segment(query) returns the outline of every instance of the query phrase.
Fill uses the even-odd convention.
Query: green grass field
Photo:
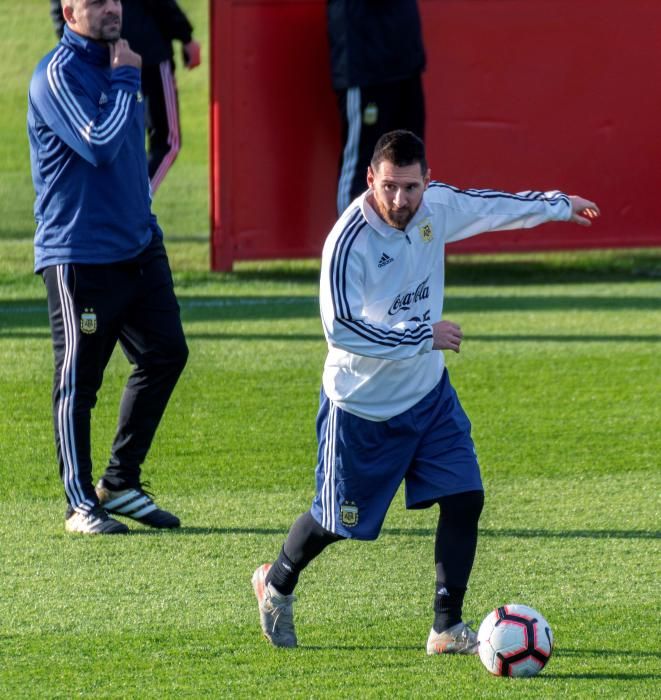
[[[43,285],[32,273],[32,195],[24,125],[26,85],[33,65],[52,43],[46,3],[28,0],[17,13],[0,6],[6,60],[0,68],[3,138],[0,144],[0,442],[0,698],[396,697],[517,698],[655,698],[660,696],[659,565],[661,266],[659,250],[452,258],[448,266],[447,318],[461,322],[466,338],[460,355],[447,356],[453,381],[472,420],[487,492],[476,562],[465,609],[467,619],[479,621],[496,605],[519,601],[540,609],[553,626],[557,647],[548,668],[534,680],[493,679],[475,658],[428,658],[423,649],[432,619],[434,511],[406,512],[398,495],[377,543],[338,543],[312,564],[302,577],[296,611],[300,648],[292,651],[272,649],[261,637],[249,578],[257,565],[276,556],[291,521],[309,506],[314,486],[314,419],[325,347],[317,311],[318,261],[239,264],[231,275],[207,272],[205,70],[180,76],[185,148],[154,203],[165,230],[191,354],[144,470],[161,504],[182,516],[182,530],[162,533],[135,526],[130,537],[89,538],[64,535],[64,500],[55,462],[50,409],[52,358]],[[128,365],[118,351],[111,360],[94,414],[93,447],[97,474],[106,458]],[[205,39],[205,2],[182,1]]]

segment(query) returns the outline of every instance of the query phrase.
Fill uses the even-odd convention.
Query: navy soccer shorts
[[[346,412],[330,401],[322,388],[317,419],[318,461],[316,472],[317,491],[310,513],[326,530],[348,538],[371,540],[378,537],[389,506],[401,483],[405,482],[406,507],[411,509],[428,507],[441,497],[469,491],[483,490],[480,472],[471,434],[471,425],[451,384],[446,370],[436,387],[409,410],[386,421],[370,421]]]

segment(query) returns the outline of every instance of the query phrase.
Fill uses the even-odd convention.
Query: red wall
[[[454,252],[661,245],[661,231],[653,210],[661,163],[661,139],[658,134],[661,113],[661,43],[657,35],[661,20],[661,1],[655,0],[420,0],[428,62],[425,83],[427,106],[427,142],[433,177],[457,186],[498,188],[510,191],[557,188],[594,199],[602,209],[602,218],[591,230],[555,223],[533,231],[487,234],[451,246]],[[233,260],[320,256],[322,242],[335,219],[335,190],[340,147],[335,97],[330,86],[324,0],[210,0],[212,68],[211,87],[211,194],[212,268],[230,270]]]

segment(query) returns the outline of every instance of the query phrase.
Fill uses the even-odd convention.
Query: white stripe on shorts
[[[329,412],[326,427],[326,441],[324,455],[324,482],[322,488],[321,500],[322,508],[322,527],[331,532],[336,533],[336,507],[335,484],[335,457],[336,453],[335,446],[337,407],[330,401]]]

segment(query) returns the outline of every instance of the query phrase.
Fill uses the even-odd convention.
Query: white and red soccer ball
[[[553,648],[553,636],[550,626],[544,617],[536,610],[527,606],[518,604],[508,604],[495,609],[483,620],[478,631],[479,655],[483,664],[492,674],[500,676],[521,677],[533,676],[540,672],[549,661]]]

